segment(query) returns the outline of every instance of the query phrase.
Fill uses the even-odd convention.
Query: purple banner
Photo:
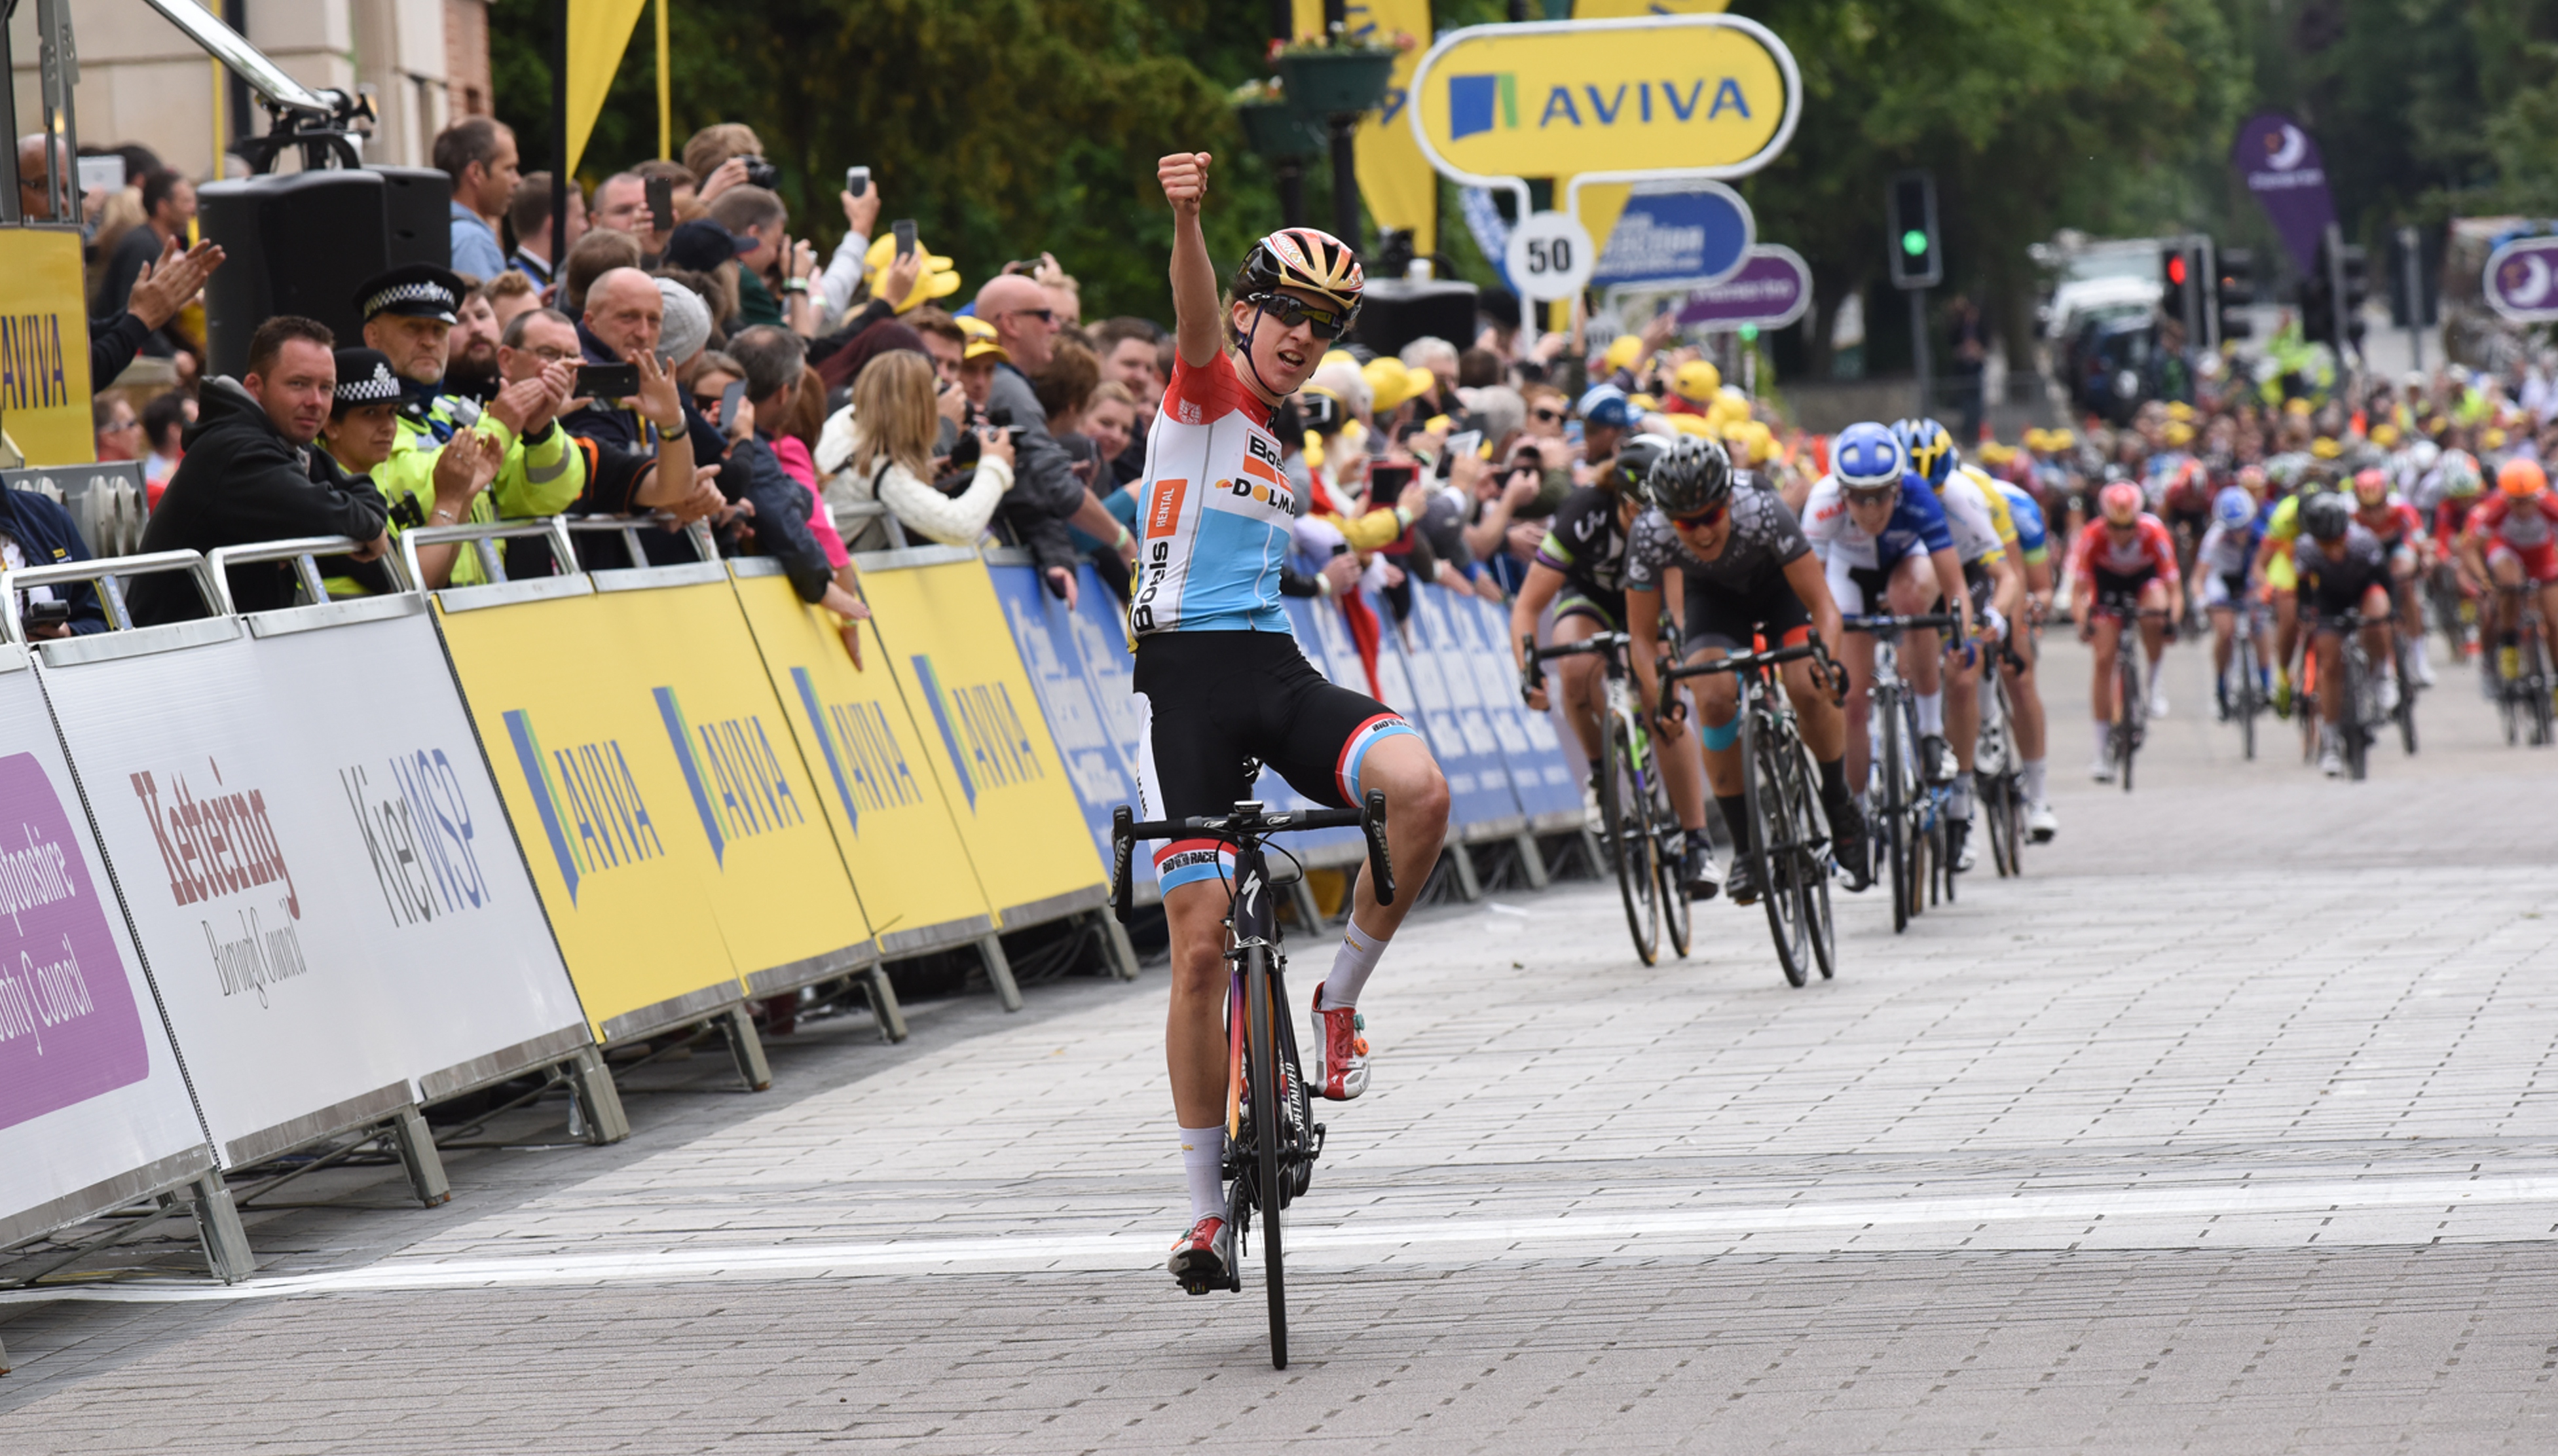
[[[2251,192],[2262,204],[2298,269],[2305,274],[2313,271],[2324,230],[2337,219],[2318,145],[2294,119],[2280,112],[2262,112],[2250,117],[2239,130],[2231,159]]]
[[[1725,331],[1751,326],[1767,329],[1780,328],[1797,320],[1810,304],[1811,282],[1806,263],[1790,249],[1777,244],[1754,247],[1738,273],[1718,285],[1692,293],[1677,315],[1678,324]]]
[[[14,1125],[145,1079],[149,1071],[148,1051],[127,969],[121,960],[80,835],[36,756],[23,752],[0,758],[0,1128]]]

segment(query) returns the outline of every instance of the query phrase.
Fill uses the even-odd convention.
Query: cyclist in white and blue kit
[[[1132,573],[1129,629],[1135,655],[1134,686],[1146,716],[1139,765],[1143,820],[1219,815],[1250,795],[1255,762],[1268,766],[1309,798],[1336,808],[1356,805],[1371,788],[1386,794],[1390,856],[1417,886],[1438,859],[1450,804],[1445,780],[1421,737],[1391,709],[1324,679],[1295,640],[1279,592],[1294,512],[1273,418],[1357,316],[1364,280],[1356,255],[1338,239],[1312,228],[1285,228],[1255,242],[1222,300],[1200,220],[1211,157],[1187,153],[1162,158],[1158,173],[1177,223],[1171,268],[1179,354],[1148,438],[1146,477],[1136,486],[1140,547]],[[1187,1288],[1229,1283],[1235,1251],[1221,1184],[1228,1070],[1224,928],[1232,854],[1215,840],[1173,841],[1155,854],[1174,962],[1166,1051],[1190,1196],[1191,1225],[1174,1247],[1168,1267]],[[1362,870],[1343,943],[1315,995],[1309,1076],[1316,1094],[1339,1101],[1358,1097],[1368,1082],[1368,1049],[1355,999],[1416,896],[1380,906]]]

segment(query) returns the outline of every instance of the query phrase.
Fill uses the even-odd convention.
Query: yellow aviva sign
[[[1411,85],[1413,126],[1423,150],[1443,172],[1483,178],[1674,173],[1735,176],[1756,170],[1780,151],[1791,134],[1800,101],[1800,82],[1791,56],[1774,33],[1746,18],[1702,14],[1475,27],[1450,33],[1423,58]]]

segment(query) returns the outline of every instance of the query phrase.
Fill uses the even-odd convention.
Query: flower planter
[[[1392,68],[1399,53],[1390,49],[1361,47],[1306,50],[1281,54],[1277,63],[1290,105],[1307,118],[1369,111],[1379,105],[1389,85]]]

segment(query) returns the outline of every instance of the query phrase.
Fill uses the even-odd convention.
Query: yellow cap
[[[1629,333],[1616,336],[1605,349],[1604,362],[1611,371],[1631,368],[1640,356],[1642,351],[1642,340],[1636,335]]]
[[[2195,438],[2192,428],[2181,420],[2172,419],[2164,428],[2162,433],[2165,441],[2171,445],[2182,446],[2190,443]]]
[[[1679,397],[1695,404],[1708,404],[1714,400],[1721,386],[1721,374],[1712,362],[1699,359],[1680,364],[1674,373],[1670,390]]]
[[[997,337],[997,331],[990,323],[972,315],[957,316],[955,321],[958,326],[972,340],[979,339],[991,340]]]
[[[903,315],[922,304],[957,293],[962,279],[953,269],[953,259],[931,254],[926,251],[924,257],[924,265],[907,297],[894,303],[895,311]],[[884,234],[874,240],[864,256],[865,279],[875,289],[881,286],[895,253],[894,234]]]
[[[1709,439],[1720,439],[1721,433],[1715,422],[1704,416],[1684,413],[1666,416],[1670,425],[1678,433]]]
[[[2004,465],[2011,463],[2017,456],[2016,449],[1993,440],[1981,443],[1975,454],[1983,463],[1993,465]]]
[[[2167,404],[2166,412],[2171,420],[2185,422],[2193,420],[2197,415],[2193,405],[2183,401],[2172,401]]]
[[[1628,404],[1639,413],[1648,413],[1657,412],[1658,402],[1654,396],[1644,393],[1636,393],[1629,396]]]
[[[2295,397],[2286,401],[2284,405],[2284,413],[2291,415],[2306,417],[2312,413],[2312,406],[2306,398]]]
[[[2315,439],[2311,447],[2311,454],[2316,458],[2323,460],[2331,460],[2339,458],[2343,453],[2343,448],[2339,442],[2332,438],[2323,436]]]
[[[1380,416],[1429,391],[1436,383],[1428,370],[1414,370],[1392,356],[1379,356],[1362,367],[1361,374],[1371,390],[1373,412]]]
[[[2368,436],[2372,443],[2383,448],[2393,447],[2399,442],[2400,432],[2394,424],[2382,423],[2372,428]]]
[[[2478,442],[2481,448],[2487,450],[2501,449],[2506,443],[2507,439],[2505,432],[2495,428],[2487,428],[2482,432]]]
[[[1357,360],[1348,350],[1336,348],[1327,352],[1319,362],[1319,367],[1328,366],[1340,363],[1346,363],[1357,366]]]

